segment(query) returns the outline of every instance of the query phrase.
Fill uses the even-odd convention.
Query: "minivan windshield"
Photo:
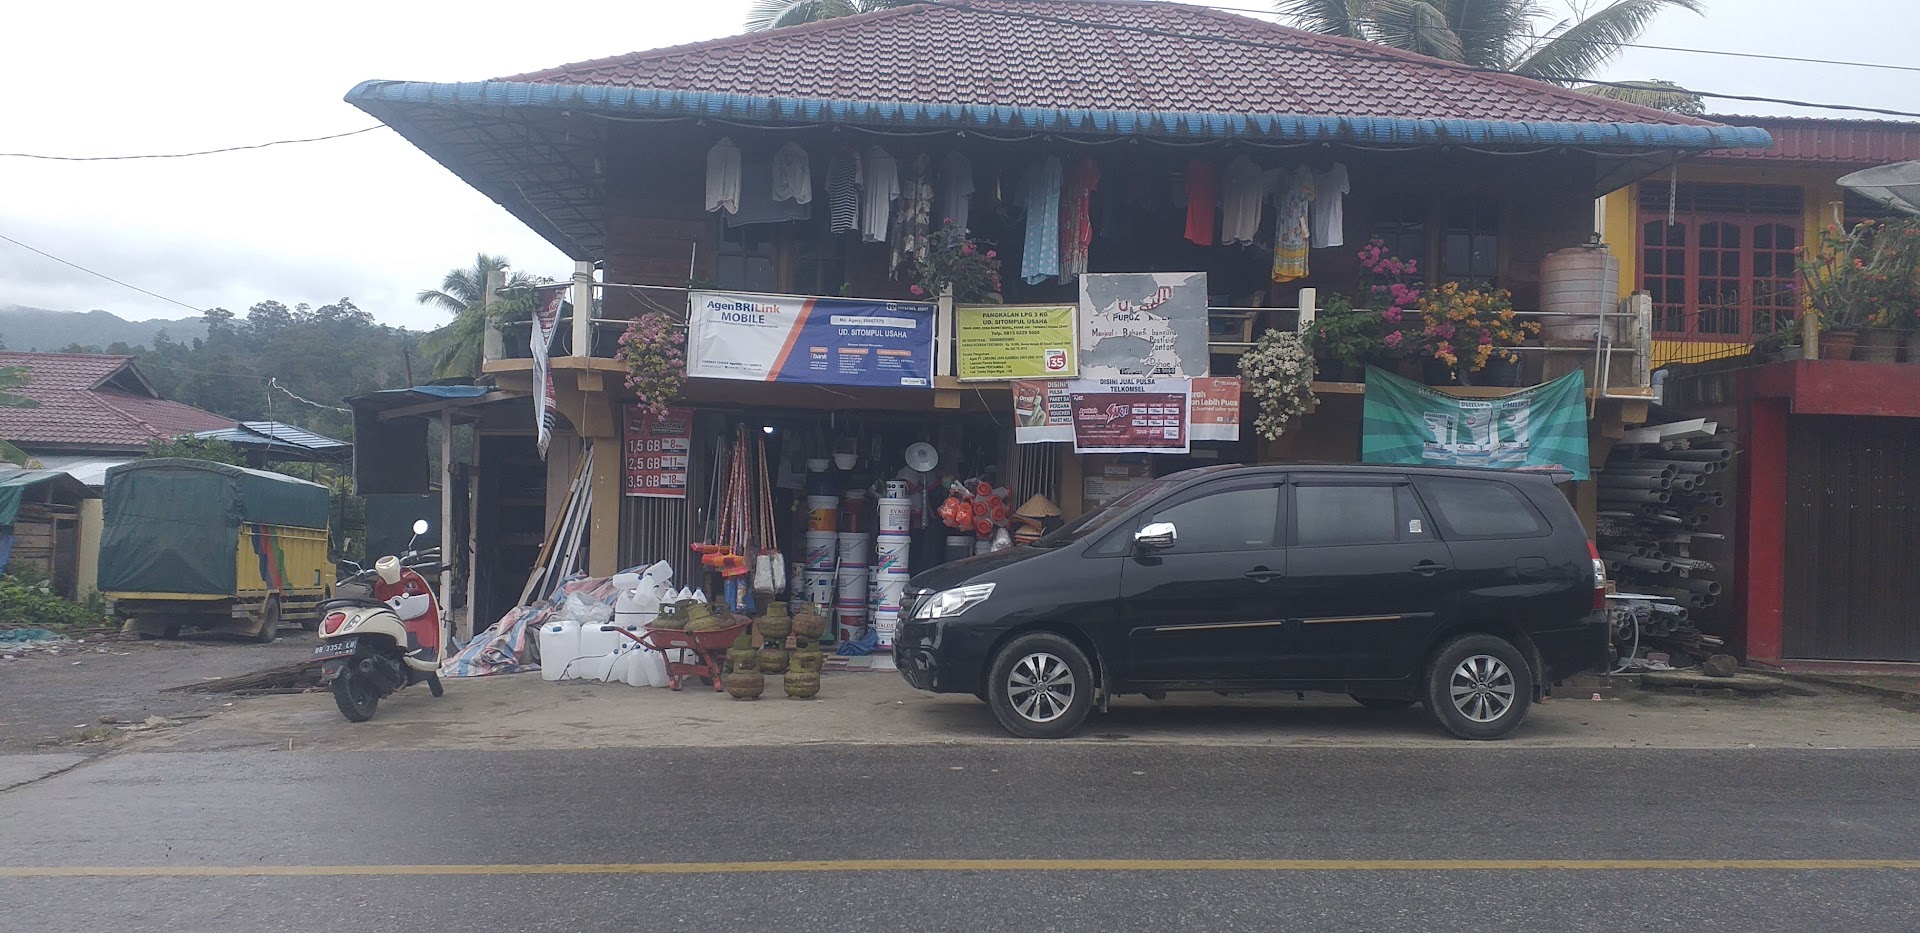
[[[1128,512],[1133,506],[1158,492],[1182,474],[1175,474],[1149,481],[1102,507],[1087,513],[1038,539],[1030,546],[1044,549],[1062,547],[1080,540],[1109,526],[1114,520]]]

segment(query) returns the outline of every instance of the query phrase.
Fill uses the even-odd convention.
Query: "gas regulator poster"
[[[1083,378],[1190,378],[1209,376],[1207,275],[1203,273],[1106,273],[1082,275],[1078,319],[1079,375]]]
[[[851,386],[931,388],[935,305],[928,303],[724,292],[690,291],[687,373],[689,377]]]

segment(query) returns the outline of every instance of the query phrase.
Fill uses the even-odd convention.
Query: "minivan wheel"
[[[1047,631],[1019,636],[1000,650],[990,668],[987,686],[987,701],[1002,726],[1011,734],[1025,738],[1064,738],[1080,728],[1092,708],[1094,686],[1090,663],[1083,651],[1069,639]]]
[[[1530,704],[1533,690],[1532,674],[1522,653],[1506,640],[1491,635],[1475,634],[1458,637],[1439,650],[1428,673],[1427,706],[1441,725],[1456,736],[1468,739],[1493,739],[1507,735],[1523,720]]]

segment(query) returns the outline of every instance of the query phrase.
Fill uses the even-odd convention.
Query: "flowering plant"
[[[1508,348],[1517,345],[1540,330],[1538,322],[1516,321],[1510,294],[1507,290],[1462,289],[1458,282],[1448,282],[1425,293],[1419,300],[1424,336],[1431,345],[1433,358],[1468,372],[1480,371],[1495,354],[1508,362],[1517,362],[1518,357]]]
[[[1243,384],[1259,405],[1254,430],[1261,437],[1270,440],[1278,439],[1293,418],[1304,415],[1314,401],[1312,387],[1315,371],[1313,355],[1299,333],[1281,330],[1269,330],[1240,358],[1240,372]]]
[[[1824,328],[1851,328],[1863,325],[1909,328],[1916,325],[1916,305],[1920,305],[1920,222],[1906,221],[1885,222],[1868,219],[1847,228],[1835,224],[1825,227],[1817,244],[1797,250],[1799,278],[1806,309],[1818,315]]]
[[[956,300],[963,303],[1000,303],[1002,283],[1000,273],[1001,263],[990,243],[974,240],[950,218],[945,218],[938,229],[930,233],[925,257],[912,263],[909,273],[909,290],[917,298],[937,298],[950,286]]]
[[[660,312],[644,312],[632,321],[619,339],[616,357],[628,368],[624,384],[636,394],[640,406],[656,416],[664,416],[667,404],[680,395],[685,378],[685,329]]]
[[[1356,253],[1362,270],[1357,298],[1351,299],[1338,294],[1330,296],[1310,331],[1316,351],[1330,362],[1354,367],[1381,356],[1415,355],[1421,351],[1419,334],[1406,314],[1418,305],[1423,292],[1416,261],[1401,259],[1388,250],[1384,241],[1376,237]]]

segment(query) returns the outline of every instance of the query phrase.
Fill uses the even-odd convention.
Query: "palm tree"
[[[489,315],[504,313],[503,302],[485,294],[488,275],[510,268],[506,257],[477,254],[472,267],[449,270],[438,289],[421,290],[416,297],[418,303],[448,311],[455,319],[427,335],[422,342],[435,378],[477,375],[481,366]],[[536,284],[535,278],[519,272],[511,272],[504,282],[509,287]]]
[[[1355,38],[1478,67],[1507,71],[1565,85],[1592,79],[1590,74],[1618,54],[1624,44],[1634,42],[1657,14],[1674,7],[1703,13],[1703,0],[1607,0],[1603,6],[1552,23],[1541,31],[1534,28],[1552,19],[1542,0],[1277,0],[1276,10],[1295,25],[1311,31]],[[1615,89],[1599,88],[1594,91],[1612,97]]]
[[[814,22],[908,5],[918,0],[754,0],[748,12],[744,27],[750,32]]]
[[[4,439],[0,439],[0,461],[26,467],[32,467],[37,465],[26,453]],[[0,389],[24,387],[29,378],[26,369],[20,366],[0,368]],[[39,402],[31,398],[0,391],[0,407],[23,408],[38,407]]]

